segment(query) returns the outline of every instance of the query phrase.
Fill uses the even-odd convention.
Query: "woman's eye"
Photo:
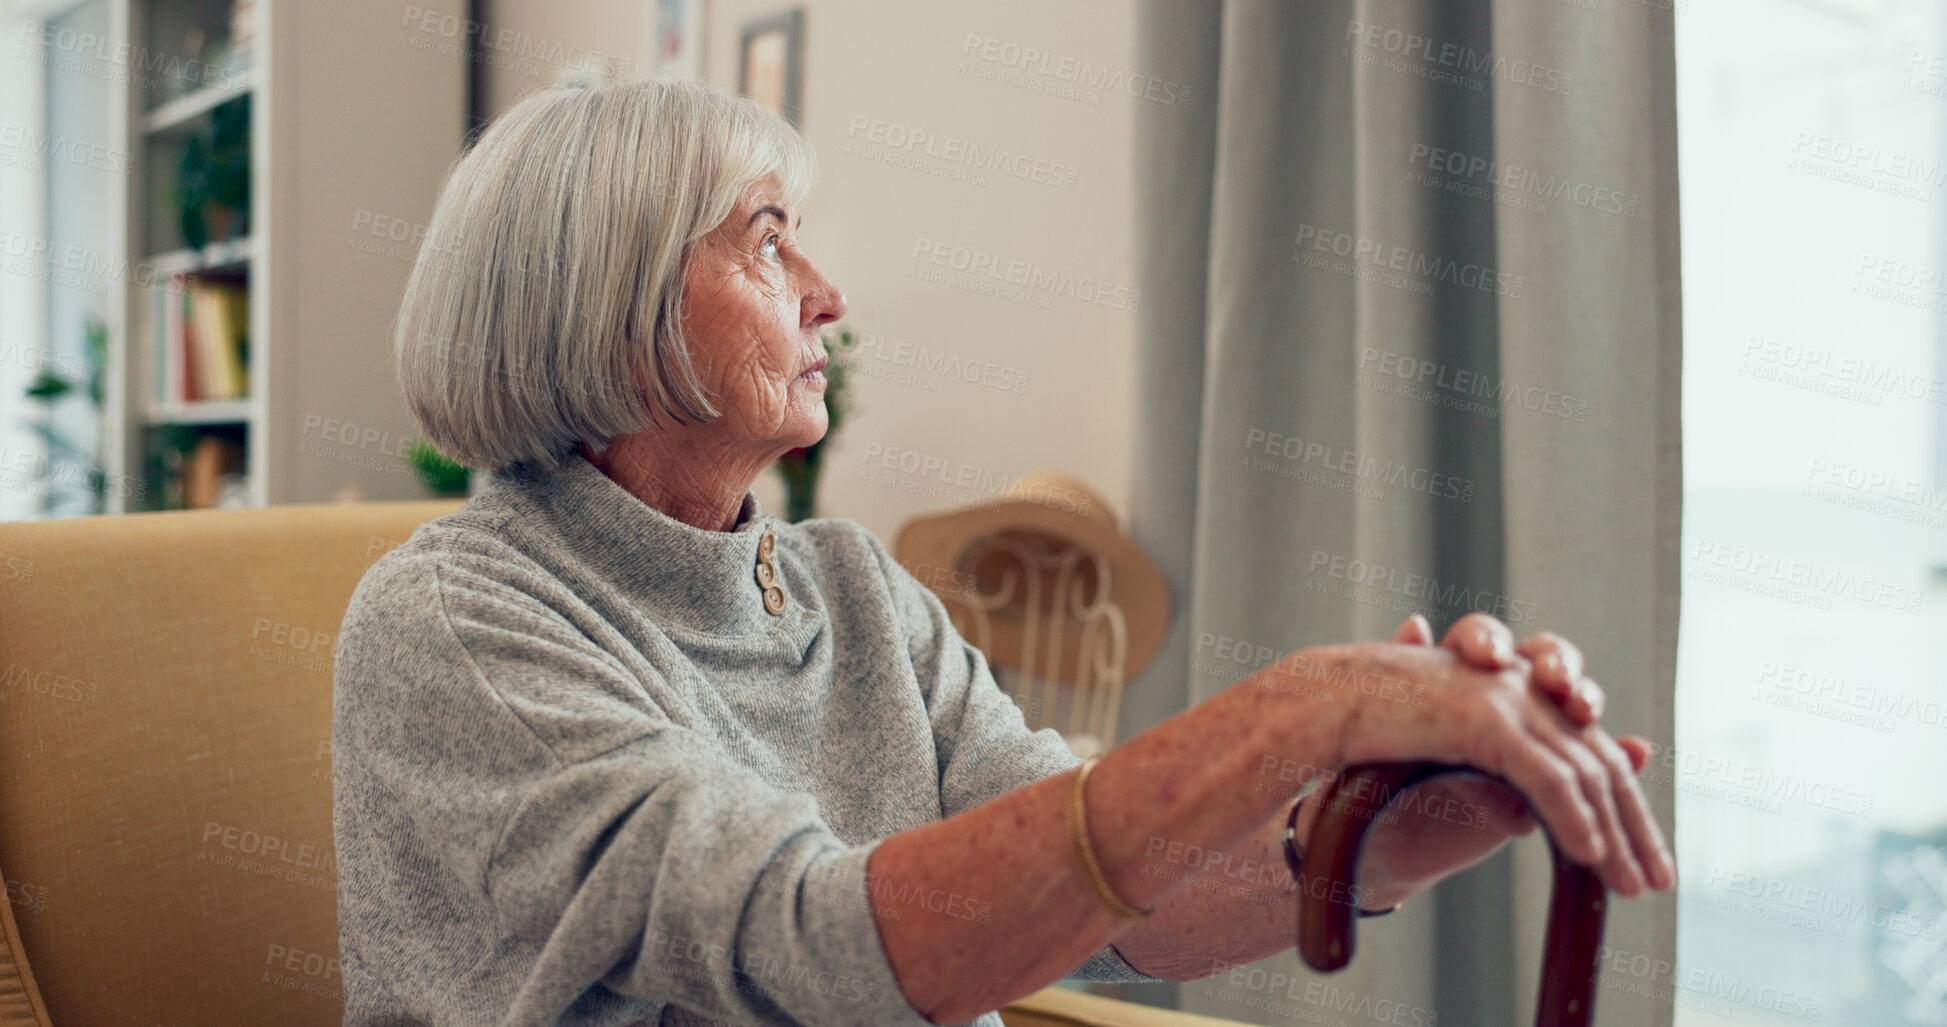
[[[766,238],[760,249],[760,253],[775,260],[778,256],[778,249],[779,235],[773,234]]]

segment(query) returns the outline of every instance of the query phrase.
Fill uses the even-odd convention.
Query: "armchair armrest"
[[[1006,1027],[1241,1027],[1241,1022],[1158,1008],[1050,986],[1007,1005],[1000,1012]]]

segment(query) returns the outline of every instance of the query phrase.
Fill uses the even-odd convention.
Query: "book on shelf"
[[[230,505],[243,505],[237,497],[239,488],[247,489],[242,471],[245,458],[244,449],[232,441],[213,435],[206,435],[198,439],[184,461],[181,479],[183,506],[187,509],[202,509]]]
[[[248,395],[249,337],[249,296],[248,287],[180,272],[163,288],[157,290],[158,313],[156,399],[165,404],[242,398]]]

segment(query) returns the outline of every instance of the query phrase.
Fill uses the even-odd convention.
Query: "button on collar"
[[[778,580],[776,565],[774,561],[775,539],[772,528],[767,524],[758,544],[755,577],[763,592],[764,606],[769,613],[781,616],[786,608],[786,599]]]

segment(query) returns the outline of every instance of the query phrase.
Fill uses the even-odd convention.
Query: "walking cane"
[[[1355,766],[1323,791],[1325,801],[1306,851],[1300,883],[1298,947],[1306,965],[1324,974],[1342,969],[1353,955],[1354,919],[1359,893],[1355,882],[1357,861],[1366,830],[1389,802],[1407,788],[1438,775],[1455,772],[1480,773],[1462,765],[1392,763]],[[1606,909],[1606,891],[1593,869],[1572,862],[1550,838],[1555,881],[1549,907],[1544,959],[1536,1013],[1536,1027],[1589,1027]]]

